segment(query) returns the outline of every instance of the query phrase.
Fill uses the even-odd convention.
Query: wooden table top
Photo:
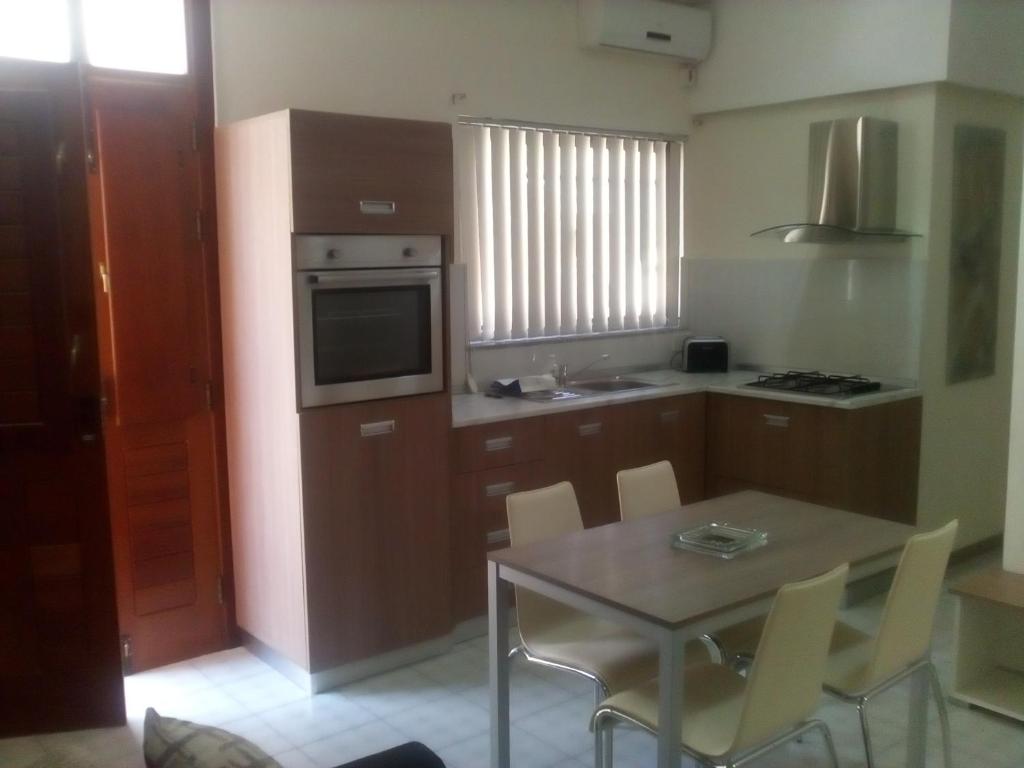
[[[900,551],[908,538],[916,532],[915,527],[753,491],[746,491],[692,504],[661,515],[593,528],[542,542],[489,552],[490,560],[579,593],[663,626],[676,628],[772,595],[784,584],[816,576],[848,561],[853,567]],[[670,547],[671,534],[712,520],[768,532],[768,544],[728,560]]]
[[[1024,574],[1006,571],[1001,568],[990,568],[970,575],[951,586],[952,593],[1014,608],[1024,609]]]

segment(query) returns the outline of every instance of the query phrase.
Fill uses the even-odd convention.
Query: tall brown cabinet
[[[297,389],[292,237],[301,234],[441,235],[446,257],[450,253],[453,227],[451,130],[449,125],[288,110],[218,128],[216,145],[227,429],[237,621],[250,646],[295,679],[317,690],[372,671],[394,655],[448,636],[452,622],[449,545],[448,452],[450,401],[447,392],[302,409]],[[384,216],[361,213],[360,201],[393,200],[395,213]],[[360,432],[360,424],[394,422],[392,433],[368,437]]]

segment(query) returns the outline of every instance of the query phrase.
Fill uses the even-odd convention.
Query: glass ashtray
[[[726,559],[730,559],[742,553],[765,545],[769,539],[766,531],[742,528],[719,522],[711,522],[694,528],[674,533],[672,537],[672,547]]]

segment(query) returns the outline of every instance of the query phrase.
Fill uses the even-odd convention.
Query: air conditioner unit
[[[580,28],[583,43],[590,46],[619,48],[671,56],[691,63],[707,58],[711,45],[711,13],[708,9],[689,6],[665,0],[579,0]]]

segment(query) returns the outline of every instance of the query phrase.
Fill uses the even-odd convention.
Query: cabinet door
[[[744,487],[762,489],[801,498],[811,498],[815,495],[822,453],[820,408],[785,402],[738,396],[710,395],[708,403],[708,474],[712,493],[719,493]]]
[[[451,627],[450,541],[448,487],[449,398],[443,394],[306,410],[300,418],[303,477],[303,516],[311,670],[316,671],[365,658],[445,634]]]
[[[453,191],[451,128],[449,124],[364,117],[295,110],[291,112],[291,138],[293,231],[302,233],[445,234],[453,229]]]
[[[463,473],[455,476],[453,494],[453,606],[456,622],[486,613],[486,552],[509,546],[505,498],[511,493],[535,489],[546,484],[541,462],[531,462],[472,473]]]
[[[617,420],[611,408],[596,408],[552,415],[544,421],[544,449],[546,482],[554,483],[566,480],[573,484],[585,526],[589,528],[618,520],[614,471],[614,448]]]
[[[676,397],[653,399],[614,407],[617,420],[614,471],[641,466],[668,459],[673,464],[682,503],[690,503],[704,499],[705,455],[705,394],[700,393]]]

